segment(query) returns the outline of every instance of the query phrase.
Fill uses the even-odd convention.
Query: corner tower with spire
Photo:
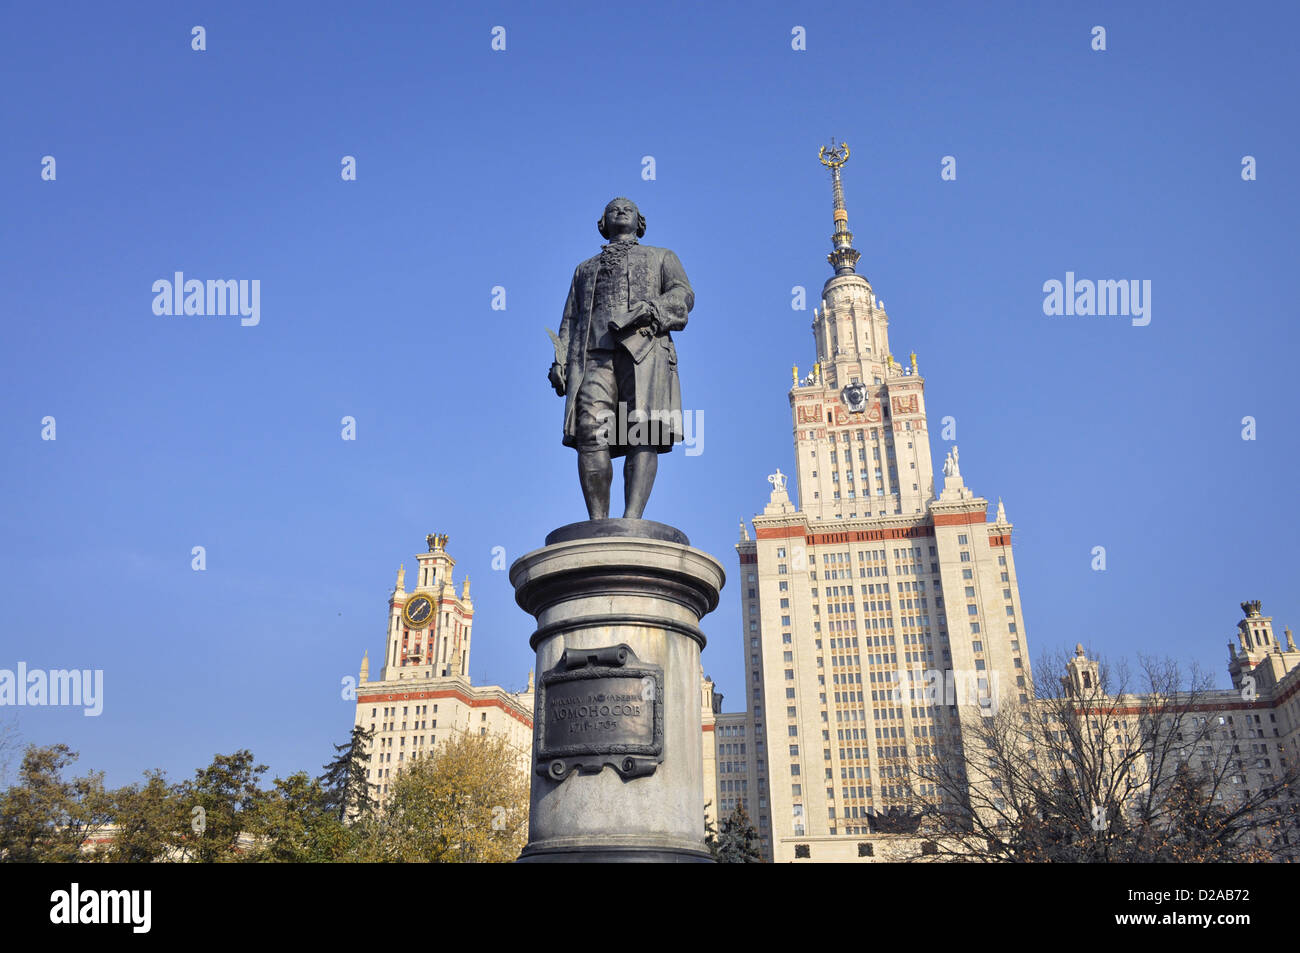
[[[463,594],[457,597],[453,576],[455,561],[446,551],[447,534],[430,534],[426,537],[427,551],[416,555],[416,587],[409,593],[405,588],[405,565],[399,567],[395,587],[389,599],[387,650],[381,679],[448,677],[469,679],[469,663],[474,609],[469,594],[469,578],[465,578]]]
[[[532,734],[533,681],[531,672],[524,690],[471,684],[469,664],[474,613],[468,575],[459,596],[453,577],[455,561],[447,552],[448,534],[429,534],[425,539],[427,551],[416,554],[415,585],[408,592],[405,566],[399,567],[388,600],[384,657],[378,679],[371,680],[368,652],[363,658],[357,683],[355,724],[375,731],[372,747],[367,753],[367,775],[382,803],[392,777],[411,761],[431,754],[438,743],[458,733],[503,735],[520,753],[521,770],[527,773]]]

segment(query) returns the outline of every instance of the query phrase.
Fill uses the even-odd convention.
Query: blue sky
[[[735,574],[736,524],[766,503],[768,472],[793,469],[787,393],[791,363],[812,364],[811,313],[790,310],[792,285],[816,292],[829,274],[830,186],[816,152],[834,134],[853,146],[844,189],[864,273],[889,309],[894,353],[917,351],[932,422],[954,415],[967,485],[1008,507],[1031,655],[1083,642],[1108,655],[1169,654],[1222,672],[1240,600],[1260,597],[1279,625],[1300,623],[1296,576],[1295,224],[1297,220],[1295,7],[1194,4],[779,4],[495,5],[475,11],[429,4],[11,5],[0,34],[9,92],[0,100],[4,374],[0,376],[0,667],[104,669],[105,713],[29,708],[15,712],[25,742],[67,742],[118,785],[155,766],[181,778],[219,753],[247,746],[276,773],[318,769],[352,724],[339,681],[382,650],[387,592],[429,532],[444,532],[476,599],[473,679],[522,688],[530,665],[529,624],[491,553],[499,545],[512,562],[557,525],[585,517],[571,451],[559,445],[562,404],[547,388],[548,326],[556,327],[574,265],[600,248],[593,222],[613,195],[632,196],[650,223],[644,241],[676,250],[697,293],[689,326],[678,338],[684,407],[704,413],[703,454],[665,457],[646,516],[679,526]],[[1152,320],[1043,316],[1043,282],[1066,275],[1152,281]],[[153,282],[178,270],[190,277],[259,279],[261,321],[153,314]],[[705,666],[733,706],[743,703],[738,592],[731,585],[706,626]],[[357,181],[340,180],[342,156],[357,157]],[[1241,180],[1242,156],[1256,156],[1258,181]],[[942,156],[956,156],[957,180],[940,180]],[[1092,26],[1107,28],[1107,50],[1090,49]],[[1096,545],[1107,547],[1107,572],[1089,568]],[[206,51],[190,49],[193,25],[206,27]],[[190,569],[195,545],[207,548],[207,571]],[[807,50],[791,50],[792,27],[806,27]],[[1258,439],[1240,439],[1245,415],[1257,418]],[[357,440],[340,439],[343,416],[356,418]],[[506,311],[490,309],[495,285],[507,289]],[[489,48],[496,25],[506,27],[506,51]],[[57,179],[41,180],[44,155],[55,156]],[[45,416],[56,418],[57,440],[40,439]],[[644,155],[655,157],[656,180],[641,179]]]

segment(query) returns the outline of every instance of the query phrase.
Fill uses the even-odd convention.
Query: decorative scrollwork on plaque
[[[663,668],[640,660],[628,645],[621,645],[589,649],[567,649],[554,668],[544,672],[538,684],[535,747],[535,771],[554,781],[562,781],[575,771],[593,775],[609,765],[626,780],[652,775],[664,758],[664,707]]]

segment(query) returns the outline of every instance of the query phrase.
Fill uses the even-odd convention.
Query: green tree
[[[136,863],[165,861],[171,859],[173,851],[179,848],[190,828],[190,813],[175,785],[168,783],[162,771],[147,772],[143,783],[120,788],[111,794],[113,820],[116,825],[116,834],[107,846],[97,850],[95,858],[103,861]]]
[[[210,766],[197,770],[194,778],[181,784],[177,793],[189,818],[189,829],[182,837],[179,859],[201,862],[231,862],[257,859],[258,851],[240,846],[240,834],[257,835],[259,824],[265,816],[269,793],[259,788],[259,780],[268,767],[257,764],[251,752],[245,749],[229,755],[216,755]]]
[[[285,779],[276,778],[248,832],[255,836],[258,846],[254,859],[275,862],[337,862],[355,859],[363,829],[345,824],[336,814],[328,790],[304,772],[298,772]]]
[[[391,782],[374,848],[384,860],[408,862],[508,862],[516,859],[526,841],[529,794],[526,757],[503,737],[464,732],[442,741],[430,755],[407,762]]]
[[[352,730],[349,741],[342,745],[335,745],[336,757],[324,767],[325,773],[317,780],[325,791],[327,809],[335,813],[340,821],[369,816],[374,812],[376,801],[373,794],[374,785],[367,779],[367,755],[374,736],[374,731],[355,724]]]
[[[82,859],[82,846],[88,837],[111,820],[111,798],[103,788],[103,773],[94,773],[68,781],[63,778],[64,769],[78,758],[65,743],[41,747],[32,744],[26,748],[19,771],[18,782],[0,797],[0,859],[13,862],[68,862]]]
[[[723,821],[721,831],[717,831],[706,817],[706,832],[705,845],[717,863],[760,863],[764,861],[757,845],[758,837],[743,806],[737,805]]]

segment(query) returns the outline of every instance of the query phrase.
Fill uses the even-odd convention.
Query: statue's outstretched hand
[[[555,390],[558,396],[564,396],[565,392],[565,375],[564,368],[557,362],[553,362],[548,375],[548,379],[551,385]]]

